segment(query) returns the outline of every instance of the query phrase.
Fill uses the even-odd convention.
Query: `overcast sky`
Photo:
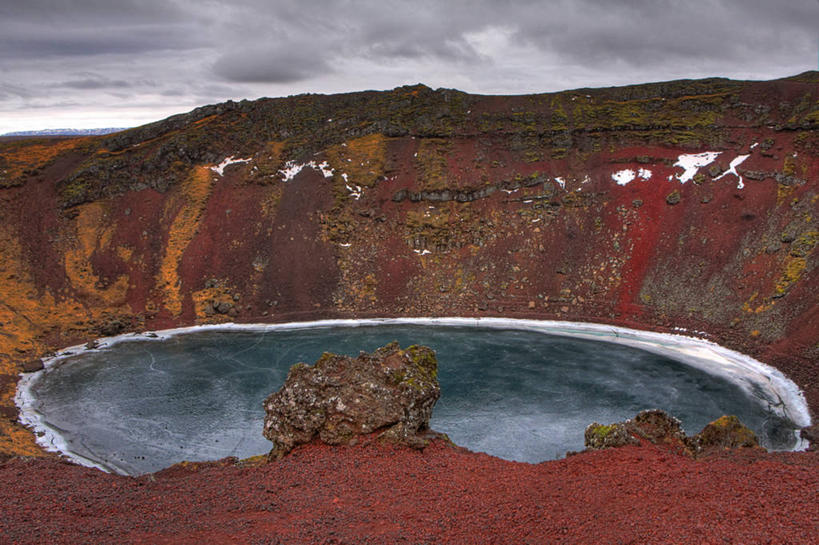
[[[463,0],[412,1],[372,0],[0,0],[0,132],[65,127],[85,128],[134,126],[219,101],[314,92],[326,93],[389,88],[416,83],[486,94],[513,94],[713,76],[743,79],[770,79],[817,69],[819,50],[819,0],[561,0],[547,1]]]

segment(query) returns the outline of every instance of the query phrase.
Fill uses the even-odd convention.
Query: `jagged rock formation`
[[[596,450],[640,444],[641,439],[657,445],[662,445],[691,456],[698,456],[719,450],[737,448],[761,448],[754,432],[742,424],[736,416],[724,416],[708,424],[698,434],[688,437],[683,431],[679,420],[661,410],[643,410],[632,419],[607,425],[593,423],[586,428],[584,435],[585,447],[590,450]]]
[[[432,436],[428,431],[433,408],[440,395],[437,377],[437,359],[432,349],[414,344],[403,351],[395,341],[370,354],[363,352],[356,358],[326,353],[312,366],[301,363],[292,366],[283,387],[264,401],[265,415],[263,435],[274,443],[270,458],[280,458],[296,446],[318,438],[325,443],[333,445],[354,443],[359,436],[379,432],[378,438],[419,448],[424,447]]]
[[[61,139],[0,140],[0,403],[10,418],[0,418],[0,450],[38,453],[28,433],[14,425],[13,393],[21,365],[55,349],[102,335],[200,323],[281,321],[336,317],[440,315],[523,317],[601,322],[701,335],[778,367],[803,388],[814,412],[819,408],[819,251],[819,72],[770,82],[744,82],[716,79],[510,97],[480,96],[422,86],[331,96],[309,95],[208,106],[152,124],[108,136]]]

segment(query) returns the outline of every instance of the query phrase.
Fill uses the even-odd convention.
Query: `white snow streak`
[[[350,193],[348,194],[353,197],[357,200],[359,200],[362,194],[362,188],[354,183],[352,188],[349,184],[345,184],[345,186]]]
[[[224,175],[224,169],[228,166],[233,164],[242,163],[246,163],[250,162],[253,158],[241,159],[234,159],[234,156],[231,156],[224,159],[219,165],[215,166],[211,166],[210,169],[215,172],[222,176]]]
[[[329,163],[325,161],[318,163],[311,161],[307,163],[298,164],[293,161],[287,161],[284,166],[284,168],[278,171],[283,177],[283,181],[286,182],[290,181],[296,177],[306,166],[314,169],[320,171],[325,178],[329,178],[333,176],[334,170],[330,168]]]
[[[738,177],[739,181],[738,182],[737,189],[743,189],[744,187],[743,178],[737,173],[736,168],[738,166],[747,159],[751,155],[748,154],[744,155],[740,155],[733,159],[730,164],[729,169],[715,179],[715,181],[720,179],[729,174],[733,174]]]

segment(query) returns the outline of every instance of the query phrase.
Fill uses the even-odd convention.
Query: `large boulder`
[[[348,444],[356,440],[357,436],[377,432],[380,438],[422,449],[428,442],[429,421],[434,406],[441,393],[437,378],[437,359],[432,349],[414,344],[403,351],[395,341],[370,354],[363,352],[356,358],[326,353],[313,365],[298,363],[291,367],[283,387],[264,400],[265,416],[263,432],[265,437],[274,443],[270,458],[280,458],[298,445],[309,442],[317,437],[326,444]]]

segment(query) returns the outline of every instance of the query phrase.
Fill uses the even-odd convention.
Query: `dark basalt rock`
[[[440,395],[437,373],[437,358],[430,348],[414,345],[402,350],[395,341],[370,354],[363,352],[356,358],[326,353],[312,366],[302,363],[292,366],[283,387],[264,401],[265,415],[263,435],[275,444],[269,458],[281,458],[297,445],[309,442],[317,437],[326,444],[350,444],[356,441],[357,436],[379,432],[378,438],[422,449],[433,434],[427,433],[433,408]]]
[[[43,369],[44,365],[41,359],[37,358],[36,359],[26,360],[22,365],[22,369],[24,373],[31,373],[39,371]]]

